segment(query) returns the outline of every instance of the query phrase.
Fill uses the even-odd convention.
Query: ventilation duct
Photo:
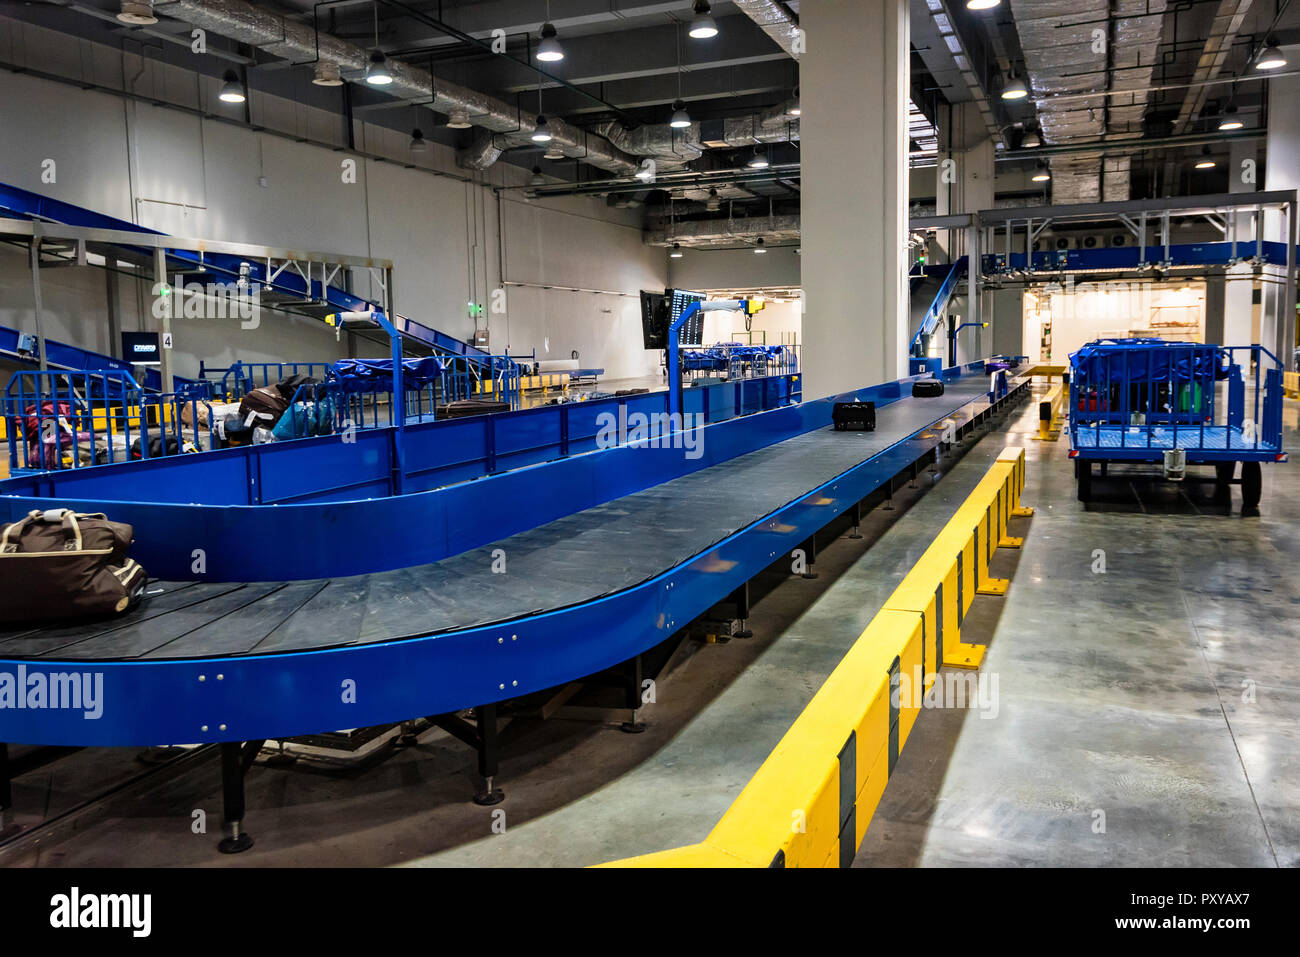
[[[653,158],[660,167],[671,168],[698,159],[707,148],[738,148],[770,143],[799,141],[799,121],[788,117],[782,105],[760,115],[728,118],[721,120],[693,123],[686,128],[674,129],[667,124],[649,125],[630,130],[613,121],[596,127],[596,131],[619,149],[631,154]]]
[[[733,5],[750,18],[789,55],[796,60],[800,60],[800,53],[796,51],[795,42],[799,32],[797,24],[786,12],[785,5],[774,0],[733,0]]]
[[[1081,140],[1140,138],[1148,99],[1145,88],[1150,87],[1167,0],[1010,0],[1045,144],[1063,144]],[[1129,199],[1129,161],[1123,157],[1104,161],[1102,151],[1052,159],[1054,202],[1079,203]],[[1103,49],[1099,52],[1097,30],[1105,30],[1108,18],[1112,18]],[[1127,90],[1134,92],[1108,96],[1100,94]],[[1053,97],[1070,96],[1065,102],[1055,102]]]
[[[733,244],[752,241],[762,238],[766,244],[797,240],[800,235],[800,215],[791,215],[734,219],[711,219],[663,224],[646,233],[645,244],[653,246],[670,246],[676,242],[689,247]]]
[[[363,72],[370,61],[368,50],[323,32],[319,33],[310,25],[291,20],[240,0],[155,0],[154,8],[165,15],[262,50],[291,62],[315,63],[318,59],[338,64],[344,71]],[[440,80],[436,81],[429,72],[405,63],[393,62],[389,64],[394,80],[384,91],[396,98],[420,102],[441,113],[467,114],[472,124],[490,131],[530,139],[535,117],[493,97]],[[605,140],[589,135],[560,119],[549,120],[553,143],[566,154],[619,175],[631,175],[639,166],[637,159],[621,151]],[[478,150],[479,161],[485,159],[489,152]],[[492,160],[500,156],[499,148]]]

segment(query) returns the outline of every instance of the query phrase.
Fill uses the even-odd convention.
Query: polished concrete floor
[[[966,450],[864,522],[864,540],[837,539],[819,554],[817,580],[769,574],[751,620],[755,637],[722,644],[685,643],[656,685],[656,702],[643,710],[644,734],[623,734],[617,721],[517,716],[506,730],[500,781],[507,800],[491,809],[467,801],[475,782],[473,752],[434,729],[413,748],[382,751],[365,767],[331,769],[301,761],[262,761],[249,773],[247,825],[258,843],[237,858],[215,855],[221,794],[213,763],[151,790],[108,800],[62,835],[0,859],[6,865],[581,865],[697,841],[704,836],[957,504],[1003,446],[1025,444],[1030,462],[1024,501],[1037,507],[1022,552],[999,551],[993,571],[1015,577],[1006,599],[977,598],[964,637],[982,632],[991,645],[982,673],[998,682],[996,718],[975,710],[935,709],[921,713],[855,865],[1294,865],[1300,862],[1300,627],[1297,623],[1300,475],[1292,465],[1266,468],[1261,516],[1242,518],[1237,493],[1230,511],[1200,489],[1119,476],[1095,484],[1096,503],[1077,503],[1065,445],[1028,442],[1035,407],[1029,406]],[[132,752],[95,750],[40,763],[16,780],[17,823],[36,824],[137,768]],[[1296,447],[1297,405],[1287,402],[1288,441]],[[194,811],[206,811],[209,833],[194,833]]]
[[[1074,500],[1073,472],[1062,443],[1028,443],[1026,502],[1037,506],[1006,600],[977,599],[969,624],[991,639],[982,672],[998,680],[999,708],[995,719],[968,710],[938,709],[921,714],[854,865],[1300,866],[1300,508],[1300,475],[1295,464],[1266,466],[1260,515],[1243,518],[1236,489],[1230,507],[1213,501],[1212,485],[1176,485],[1113,473],[1086,507]],[[1297,448],[1297,404],[1286,402],[1286,447]]]

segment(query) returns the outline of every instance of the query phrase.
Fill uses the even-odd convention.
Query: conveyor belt
[[[689,559],[953,411],[988,390],[982,376],[949,382],[945,396],[927,399],[904,398],[879,409],[874,433],[835,433],[829,426],[549,523],[489,545],[430,564],[372,574],[315,581],[232,584],[154,582],[137,610],[105,623],[0,631],[0,658],[54,658],[60,660],[158,660],[272,654],[368,644],[449,632],[583,603],[637,585]],[[493,552],[503,550],[507,573],[493,573]]]

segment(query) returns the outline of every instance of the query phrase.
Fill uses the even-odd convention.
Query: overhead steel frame
[[[985,251],[995,256],[999,231],[1003,233],[1003,263],[1010,264],[1015,232],[1024,228],[1026,279],[1035,278],[1033,242],[1049,225],[1112,220],[1121,221],[1137,240],[1139,269],[1169,268],[1171,261],[1171,220],[1176,217],[1199,216],[1207,219],[1233,244],[1223,265],[1234,265],[1241,260],[1239,254],[1242,211],[1253,214],[1254,259],[1257,265],[1265,261],[1264,211],[1275,210],[1282,214],[1286,254],[1283,299],[1277,315],[1275,340],[1269,348],[1285,362],[1288,371],[1295,371],[1294,345],[1296,316],[1298,199],[1296,190],[1284,190],[1082,204],[985,210],[968,214],[912,218],[909,225],[912,230],[967,230],[969,253],[981,267],[969,270],[969,321],[980,322],[979,290],[983,281]],[[1159,261],[1148,261],[1148,249],[1158,250]]]
[[[390,318],[395,316],[393,265],[391,260],[300,250],[262,245],[176,237],[167,235],[15,219],[0,219],[0,241],[28,241],[41,371],[47,370],[40,274],[42,245],[71,245],[76,251],[76,262],[88,265],[87,250],[102,246],[105,263],[101,268],[114,269],[112,262],[125,253],[147,254],[152,264],[152,276],[158,288],[167,288],[169,260],[178,265],[177,274],[211,273],[221,277],[221,282],[241,287],[258,282],[266,289],[295,297],[272,306],[288,313],[295,310],[287,303],[295,301],[304,309],[318,309],[329,306],[326,293],[344,268],[366,269],[380,293],[379,308],[369,314],[374,323],[389,336],[394,372],[393,424],[398,438],[394,478],[396,491],[400,493],[405,422],[402,378],[402,336]],[[162,392],[174,391],[170,349],[160,349]],[[163,310],[158,329],[165,344],[171,332],[170,310]],[[207,261],[210,255],[240,259],[238,268]],[[303,281],[301,292],[280,278],[290,271]],[[260,268],[260,277],[250,268],[254,262]]]

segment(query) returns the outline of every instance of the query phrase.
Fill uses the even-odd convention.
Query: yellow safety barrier
[[[1022,374],[1027,377],[1045,376],[1050,383],[1055,376],[1062,376],[1069,371],[1070,367],[1066,365],[1037,364],[1031,367]]]
[[[1064,395],[1064,388],[1062,384],[1057,383],[1051,385],[1047,392],[1039,402],[1039,428],[1038,435],[1032,438],[1039,441],[1056,441],[1060,435],[1060,413]]]
[[[1300,372],[1283,372],[1283,389],[1285,396],[1292,398],[1300,398]]]
[[[557,372],[553,373],[542,373],[535,375],[522,376],[519,383],[519,391],[539,391],[561,390],[568,387],[570,380],[570,375],[566,372]],[[476,384],[475,391],[480,394],[495,394],[498,385],[492,380],[481,380]]]
[[[1021,540],[1007,535],[1008,519],[1033,513],[1019,504],[1025,476],[1024,449],[1009,448],[1004,451],[843,658],[703,843],[608,863],[605,867],[804,867],[847,866],[854,857],[920,709],[923,693],[935,683],[938,661],[950,666],[978,667],[984,646],[961,642],[961,626],[975,594],[1005,594],[1008,582],[989,578],[988,566],[995,547],[1019,547]]]
[[[95,433],[101,435],[106,433],[112,434],[129,429],[131,433],[138,434],[141,428],[140,407],[132,406],[124,409],[120,407],[109,409],[98,407],[92,408],[92,422]],[[168,426],[175,425],[175,412],[171,404],[149,406],[149,425],[158,426],[158,417],[160,413]]]

